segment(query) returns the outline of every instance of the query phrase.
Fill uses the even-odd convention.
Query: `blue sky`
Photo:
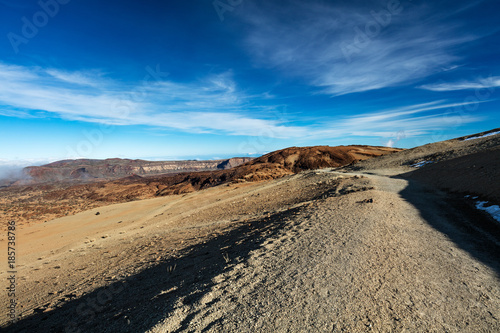
[[[406,148],[500,127],[499,101],[500,81],[500,30],[497,1],[397,1],[252,1],[248,0],[184,1],[0,0],[0,164],[33,164],[68,158],[108,158],[112,157],[162,159],[207,158],[256,155],[290,146],[359,144],[397,146]]]

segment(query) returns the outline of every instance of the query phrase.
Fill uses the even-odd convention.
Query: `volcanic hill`
[[[44,183],[6,187],[0,190],[0,207],[9,219],[15,219],[21,223],[27,221],[36,223],[50,220],[54,218],[77,213],[84,210],[111,204],[168,195],[188,193],[227,183],[252,182],[279,178],[305,170],[349,165],[361,160],[396,152],[402,149],[366,146],[341,146],[337,147],[317,146],[315,147],[294,147],[276,151],[254,159],[236,158],[220,161],[185,161],[184,168],[201,168],[216,167],[223,170],[188,172],[181,172],[180,162],[152,162],[132,160],[110,159],[102,161],[98,160],[78,160],[54,162],[48,165],[29,169],[33,176]],[[133,171],[148,171],[160,169],[147,169],[147,166],[156,165],[170,171],[174,171],[165,167],[178,167],[176,173],[148,176],[141,176],[136,173],[129,174]],[[75,173],[79,180],[85,179],[82,175],[90,175],[94,177],[114,177],[127,173],[127,177],[105,181],[94,178],[92,182],[77,184],[69,180]]]

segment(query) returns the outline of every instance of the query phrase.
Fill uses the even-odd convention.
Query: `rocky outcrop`
[[[224,161],[217,166],[217,169],[227,170],[228,169],[233,168],[248,162],[252,160],[252,158],[249,158],[245,157],[243,158],[231,158],[227,160]]]

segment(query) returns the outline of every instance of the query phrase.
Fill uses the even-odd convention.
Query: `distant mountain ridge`
[[[150,162],[146,161],[113,159],[105,160],[72,160],[60,161],[39,167],[27,169],[38,179],[50,179],[56,177],[66,177],[67,181],[23,182],[0,188],[0,197],[7,198],[4,202],[0,201],[0,207],[8,219],[19,221],[44,221],[89,209],[106,205],[169,195],[184,194],[224,184],[257,182],[285,177],[305,170],[323,168],[334,168],[349,165],[364,160],[400,152],[401,149],[384,147],[362,146],[331,146],[293,147],[280,150],[255,158],[235,158],[213,161],[186,161]],[[128,174],[117,179],[95,179],[87,182],[83,177],[94,176],[96,171],[116,177],[122,172]],[[162,175],[139,175],[140,170],[149,171],[148,166],[155,167],[161,166]],[[185,171],[186,168],[201,168],[210,167],[215,169],[204,171]],[[69,177],[74,177],[76,181],[71,181]],[[171,173],[164,173],[170,169]]]
[[[137,175],[144,176],[188,172],[222,170],[228,169],[245,163],[253,159],[249,157],[234,157],[236,158],[199,161],[195,160],[175,161],[154,161],[113,158],[103,160],[91,159],[63,160],[54,162],[40,166],[32,166],[24,168],[24,173],[31,178],[31,182],[36,183],[58,181],[77,181],[108,180],[121,178],[133,175]]]

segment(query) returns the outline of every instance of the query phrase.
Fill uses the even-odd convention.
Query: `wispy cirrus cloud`
[[[358,114],[342,118],[335,121],[323,123],[322,126],[315,131],[315,136],[319,138],[340,137],[346,136],[361,137],[376,137],[387,138],[392,137],[398,132],[402,132],[406,138],[414,137],[427,134],[454,126],[458,126],[483,120],[482,117],[462,112],[458,112],[465,107],[481,103],[485,103],[489,101],[478,102],[480,101],[456,103],[449,103],[445,99],[426,103],[404,106],[386,110],[382,110],[368,113]]]
[[[79,72],[75,72],[63,71],[55,69],[49,69],[45,72],[51,76],[58,81],[76,85],[96,87],[103,86],[107,83],[106,80],[102,74],[96,71]]]
[[[444,82],[422,85],[417,88],[438,92],[451,91],[465,90],[484,89],[495,88],[500,87],[500,76],[491,76],[487,78],[480,78],[475,80],[469,81],[464,80],[455,82]]]
[[[65,119],[116,125],[143,125],[159,128],[173,129],[190,133],[206,133],[230,135],[261,136],[285,139],[324,139],[351,136],[372,136],[387,137],[402,129],[408,137],[422,135],[434,130],[445,128],[451,123],[464,124],[481,120],[480,116],[456,115],[454,109],[481,102],[452,103],[442,100],[347,116],[323,117],[312,121],[296,123],[296,119],[269,116],[273,111],[274,106],[263,106],[250,102],[254,98],[239,91],[230,72],[214,75],[199,81],[188,83],[181,83],[165,80],[153,81],[140,85],[130,86],[105,78],[95,72],[64,72],[52,69],[30,68],[0,64],[0,83],[3,88],[0,92],[0,114],[15,117],[37,117],[40,113],[45,116],[49,113]]]
[[[409,84],[456,65],[461,58],[457,53],[457,48],[482,37],[471,32],[461,31],[461,24],[449,22],[440,11],[426,4],[411,3],[406,1],[374,1],[362,6],[350,5],[341,2],[329,3],[316,1],[306,2],[291,0],[291,6],[281,6],[271,3],[251,7],[241,14],[251,27],[246,40],[247,48],[259,65],[273,67],[295,76],[303,78],[311,85],[320,88],[320,92],[332,95],[341,95]],[[446,15],[466,9],[450,3],[451,8]],[[389,3],[398,4],[397,9],[391,12]]]
[[[229,73],[213,75],[202,80],[189,83],[181,83],[165,80],[153,80],[132,86],[105,78],[100,74],[92,71],[86,72],[71,72],[54,69],[32,68],[0,64],[0,103],[3,107],[1,111],[3,115],[19,117],[33,117],[37,111],[47,112],[65,119],[116,125],[146,125],[174,129],[194,133],[217,133],[233,135],[258,135],[260,129],[266,128],[277,137],[299,136],[305,131],[300,128],[283,124],[282,120],[265,117],[260,118],[253,116],[268,112],[271,107],[255,105],[244,93],[238,90]]]

